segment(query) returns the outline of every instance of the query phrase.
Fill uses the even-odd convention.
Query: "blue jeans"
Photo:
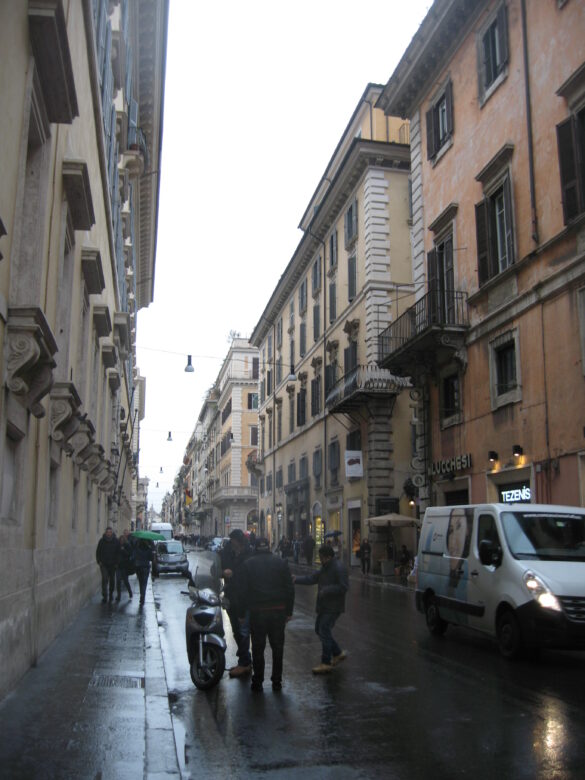
[[[315,632],[320,638],[322,645],[322,653],[321,662],[327,664],[331,664],[332,657],[340,654],[342,650],[332,635],[332,630],[340,614],[337,612],[334,613],[326,612],[317,615],[315,626]]]

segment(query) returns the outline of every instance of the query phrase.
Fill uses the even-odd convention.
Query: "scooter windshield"
[[[221,586],[221,574],[222,570],[220,557],[218,553],[209,551],[202,551],[197,556],[197,562],[196,571],[192,575],[195,587],[199,589],[210,588],[216,593],[219,593]]]

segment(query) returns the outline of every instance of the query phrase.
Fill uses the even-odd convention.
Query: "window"
[[[358,228],[357,215],[357,199],[354,199],[346,212],[344,221],[345,229],[345,247],[347,248],[354,244],[357,237]]]
[[[318,415],[320,413],[321,385],[321,377],[316,377],[311,380],[311,414],[313,417]]]
[[[275,370],[275,386],[278,386],[282,381],[282,359],[280,354],[276,361]]]
[[[291,435],[294,432],[295,428],[295,395],[294,391],[289,394],[289,431]]]
[[[585,211],[585,107],[557,126],[557,138],[564,219],[565,224]]]
[[[295,344],[294,339],[290,339],[290,363],[291,367],[294,367],[295,357]]]
[[[340,457],[340,453],[339,442],[336,440],[332,440],[329,445],[329,466],[331,482],[331,485],[338,485],[338,476]]]
[[[514,240],[511,187],[509,176],[506,174],[502,181],[475,206],[476,216],[476,226],[479,284],[481,286],[514,263]]]
[[[318,488],[320,487],[321,476],[322,472],[322,451],[320,447],[313,452],[313,475],[315,479],[315,487]]]
[[[276,325],[276,346],[278,350],[282,345],[283,325],[283,321],[281,316]]]
[[[436,243],[434,248],[427,254],[427,266],[429,297],[428,301],[430,324],[454,323],[456,319],[454,288],[453,245],[453,236],[449,233],[443,239]]]
[[[299,461],[299,479],[304,479],[308,478],[308,459],[306,455],[303,455]]]
[[[346,441],[346,450],[355,451],[361,451],[362,447],[361,440],[361,431],[359,428],[347,434]]]
[[[257,446],[258,444],[258,427],[256,426],[251,426],[250,429],[250,445],[253,446]]]
[[[321,287],[321,255],[314,262],[312,268],[312,295],[314,296],[320,291]]]
[[[585,287],[579,289],[577,293],[579,328],[581,348],[581,354],[582,372],[585,376]]]
[[[268,433],[268,446],[270,450],[273,446],[273,433],[272,420],[273,419],[269,418]],[[279,424],[278,415],[279,417],[280,407],[277,411],[277,424]],[[280,438],[278,438],[278,441],[280,441]]]
[[[518,334],[516,329],[505,333],[493,339],[490,343],[490,381],[491,401],[493,410],[508,404],[520,401],[522,397],[521,391]]]
[[[232,399],[230,398],[222,411],[221,419],[222,421],[222,425],[228,419],[232,412]]]
[[[266,391],[268,397],[272,392],[272,370],[271,372],[270,370],[266,372]]]
[[[326,397],[332,389],[336,383],[337,379],[337,363],[333,362],[325,366],[325,391]]]
[[[259,360],[258,356],[253,358],[253,363],[252,378],[254,379],[258,379],[259,377]]]
[[[258,393],[248,393],[247,409],[252,410],[258,410]]]
[[[301,283],[299,290],[299,314],[303,314],[307,308],[307,279],[305,278]]]
[[[290,302],[289,307],[289,332],[294,329],[294,297],[293,297]]]
[[[295,461],[293,461],[289,463],[288,468],[288,484],[294,483],[296,480],[296,465]]]
[[[319,339],[320,335],[320,306],[319,302],[315,302],[313,308],[313,338],[315,342]]]
[[[299,348],[300,357],[303,357],[306,353],[306,323],[301,321],[300,328],[300,350]]]
[[[357,268],[356,257],[357,256],[353,255],[348,258],[348,300],[349,302],[353,301],[356,296],[357,292]]]
[[[266,493],[271,495],[272,491],[272,473],[271,473],[266,476]]]
[[[337,230],[334,230],[330,236],[329,241],[329,269],[333,269],[337,266],[338,258],[338,239]]]
[[[273,349],[273,340],[272,333],[268,333],[267,344],[267,358],[270,363],[272,361]]]
[[[306,421],[306,390],[303,386],[300,390],[297,395],[297,426],[303,426]]]
[[[332,323],[336,320],[336,284],[334,281],[329,284],[329,322]]]
[[[428,159],[433,159],[442,148],[451,140],[453,132],[453,92],[452,83],[450,79],[444,89],[433,103],[426,115],[427,143],[427,153]]]
[[[505,3],[502,3],[481,33],[478,42],[479,78],[479,96],[482,103],[487,99],[506,76],[509,55],[508,50],[507,10]]]
[[[357,369],[358,365],[357,342],[352,340],[344,351],[344,376],[346,377]]]
[[[277,409],[277,417],[276,421],[277,425],[277,429],[276,433],[277,443],[280,443],[282,439],[282,407],[279,405]]]
[[[282,467],[279,467],[276,472],[275,483],[276,490],[277,489],[281,489],[283,486],[283,476]]]
[[[441,379],[440,390],[440,416],[442,428],[453,424],[461,422],[461,393],[460,378],[458,372],[454,371],[443,375]]]

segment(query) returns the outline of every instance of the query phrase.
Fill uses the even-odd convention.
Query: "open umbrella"
[[[155,541],[165,541],[166,537],[160,533],[147,530],[136,530],[138,531],[131,532],[130,536],[139,539],[143,539]]]
[[[342,532],[339,530],[334,530],[332,531],[327,532],[324,534],[324,538],[327,538],[334,537],[342,535]]]

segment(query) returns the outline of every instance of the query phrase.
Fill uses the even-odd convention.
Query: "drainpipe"
[[[533,133],[532,130],[532,114],[529,69],[527,26],[526,0],[521,0],[521,12],[522,22],[523,44],[524,79],[525,87],[526,111],[528,150],[529,177],[531,208],[532,232],[532,240],[537,246],[539,242],[538,223],[536,207],[534,164]]]

